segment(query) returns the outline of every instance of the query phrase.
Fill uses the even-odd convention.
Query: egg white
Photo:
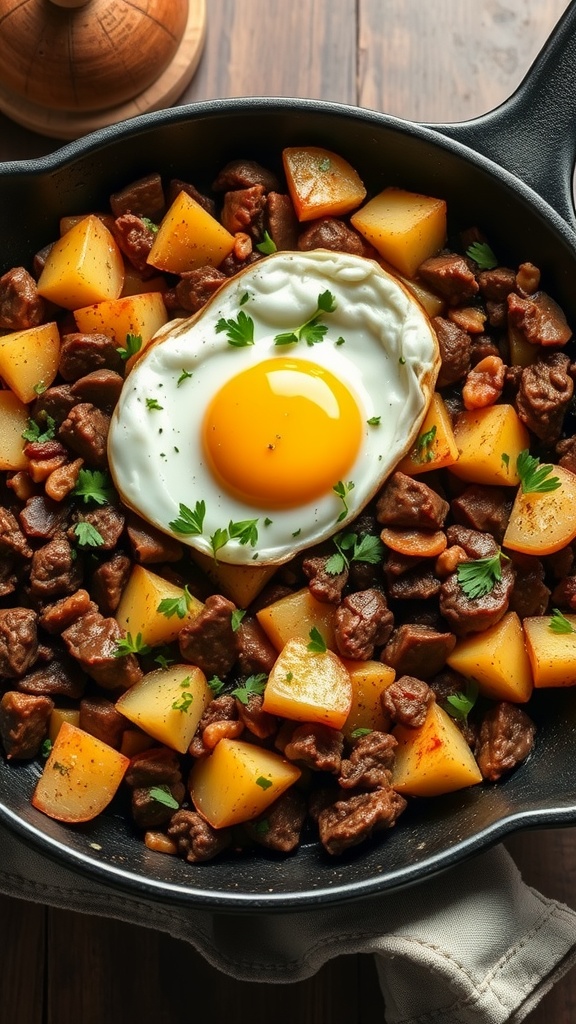
[[[124,502],[147,521],[208,556],[214,552],[209,538],[232,522],[257,519],[258,540],[255,547],[232,539],[217,551],[218,561],[239,564],[278,564],[345,527],[370,500],[416,438],[427,409],[439,367],[438,341],[425,312],[405,288],[373,260],[324,250],[277,253],[257,262],[227,282],[195,317],[167,324],[141,356],[126,380],[111,423],[108,446],[109,462],[115,484]],[[206,408],[224,381],[263,360],[287,355],[328,369],[345,383],[356,399],[364,426],[360,451],[345,480],[355,483],[346,498],[347,509],[334,491],[298,508],[272,509],[245,504],[224,491],[215,480],[202,452],[202,426]],[[335,298],[336,310],[321,316],[328,332],[319,344],[274,346],[274,337],[307,321],[315,312],[319,294],[329,289]],[[241,308],[254,321],[254,345],[232,348],[225,333],[215,332],[219,319],[236,319]],[[206,504],[202,535],[183,535],[170,528],[182,504],[193,510],[199,500]],[[147,399],[162,407],[149,409]],[[367,421],[380,416],[378,426]],[[241,435],[233,441],[241,447]]]

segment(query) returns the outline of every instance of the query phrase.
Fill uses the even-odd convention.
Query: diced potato
[[[54,708],[50,715],[48,731],[48,738],[53,745],[64,721],[72,725],[79,727],[80,711],[72,708]]]
[[[532,555],[540,556],[554,553],[569,544],[576,536],[576,518],[574,514],[576,503],[576,475],[561,466],[553,465],[549,478],[557,477],[561,484],[556,490],[545,492],[532,492],[524,493],[520,487],[517,493],[504,537],[503,546],[509,549]]]
[[[365,729],[387,731],[388,720],[382,709],[381,696],[395,678],[395,670],[379,661],[357,661],[342,659],[344,665],[348,672],[352,686],[352,706],[342,730],[349,740],[356,729]]]
[[[31,403],[37,396],[36,387],[40,384],[46,388],[50,386],[56,377],[60,355],[60,335],[56,323],[51,322],[46,324],[7,334],[0,338],[0,375],[23,403]]]
[[[512,405],[501,404],[460,413],[454,422],[454,437],[460,454],[457,462],[450,467],[451,471],[461,479],[478,484],[518,486],[519,480],[516,468],[518,454],[529,447],[529,434]]]
[[[261,566],[235,565],[217,561],[205,554],[190,548],[190,555],[199,567],[218,589],[218,591],[235,603],[239,608],[246,608],[256,597],[270,580],[276,571],[276,566]]]
[[[431,402],[413,447],[395,468],[408,475],[413,476],[454,465],[459,457],[459,450],[455,439],[450,416],[440,393],[434,392]]]
[[[321,147],[310,146],[284,148],[282,155],[284,169],[288,188],[298,219],[302,222],[325,216],[338,217],[356,209],[366,196],[366,190],[358,174],[348,162],[338,155]]]
[[[458,790],[482,782],[482,776],[477,763],[463,735],[451,717],[434,702],[429,709],[424,723],[415,729],[397,724],[392,733],[398,741],[393,772],[392,785],[401,795],[419,797],[431,797]]]
[[[125,267],[124,281],[121,296],[123,297],[150,292],[159,292],[164,293],[168,288],[167,278],[160,274],[149,277],[143,277],[132,265],[128,264]]]
[[[523,621],[527,650],[532,669],[535,688],[576,686],[576,615],[568,613],[565,617],[575,632],[557,633],[551,629],[552,616],[527,617]]]
[[[190,774],[190,796],[196,808],[212,827],[219,828],[235,825],[253,819],[262,813],[300,777],[300,770],[293,764],[283,759],[279,754],[240,740],[221,739],[211,755],[196,762]]]
[[[96,215],[88,215],[71,228],[51,247],[38,282],[38,290],[41,295],[52,302],[71,310],[108,299],[118,297],[122,290],[124,275],[124,264],[121,253],[112,234]]]
[[[139,337],[143,341],[139,352],[127,362],[126,366],[129,371],[134,362],[145,349],[155,334],[169,319],[162,294],[157,290],[108,300],[75,310],[74,317],[79,331],[86,333],[105,333],[114,339],[118,347],[125,347],[128,333]]]
[[[141,633],[143,643],[152,646],[173,641],[183,627],[195,619],[204,606],[197,598],[190,596],[186,614],[181,618],[176,614],[168,617],[158,609],[161,602],[168,599],[177,600],[184,596],[183,589],[164,579],[143,566],[136,564],[124,589],[116,615],[116,619],[119,625],[134,637]]]
[[[147,261],[152,266],[162,271],[179,274],[207,265],[218,267],[234,247],[235,239],[222,225],[185,192],[181,190],[165,215],[160,225]]]
[[[257,619],[278,651],[283,649],[288,640],[298,638],[308,642],[311,629],[317,628],[329,649],[335,650],[334,623],[336,606],[317,601],[310,592],[308,586],[265,607],[257,612]]]
[[[8,390],[0,390],[0,470],[17,471],[27,469],[28,461],[24,453],[25,441],[21,435],[27,428],[29,413],[27,406],[23,404],[13,392]]]
[[[126,728],[123,734],[120,749],[125,756],[132,758],[137,754],[149,749],[154,745],[155,740],[144,732],[138,729]]]
[[[114,796],[130,763],[129,759],[102,741],[68,722],[63,721],[31,800],[34,807],[50,817],[68,823],[77,823],[91,820],[106,808]]]
[[[444,244],[446,237],[446,204],[444,200],[422,195],[389,186],[352,215],[351,223],[374,247],[386,261],[410,278],[414,276],[421,263],[438,252]]]
[[[198,667],[188,664],[177,664],[151,671],[121,695],[116,703],[116,709],[132,722],[161,743],[182,753],[187,751],[204,710],[213,697],[204,674]]]
[[[81,214],[65,215],[60,218],[59,227],[61,236],[67,233],[71,228],[76,226],[80,221],[86,218],[90,214],[83,213]],[[99,218],[106,227],[111,231],[113,230],[115,218],[112,214],[93,211],[93,215]]]
[[[508,330],[508,339],[510,355],[510,364],[525,367],[532,364],[537,358],[541,351],[540,346],[529,342],[519,329],[509,325]]]
[[[341,730],[351,710],[353,697],[350,676],[341,659],[330,650],[320,653],[311,652],[304,641],[293,639],[288,641],[278,657],[269,675],[264,692],[263,709],[271,714],[297,721],[318,722]]]
[[[522,703],[529,700],[533,687],[532,672],[526,648],[522,624],[517,614],[511,611],[492,627],[458,640],[454,649],[447,659],[448,665],[463,675],[477,681],[481,694],[491,699]]]

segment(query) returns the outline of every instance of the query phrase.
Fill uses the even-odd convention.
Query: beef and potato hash
[[[576,683],[576,572],[574,568],[576,448],[571,416],[574,368],[567,347],[572,332],[561,309],[542,287],[536,265],[502,266],[478,226],[447,230],[445,202],[392,187],[368,199],[358,173],[336,154],[305,146],[284,151],[284,179],[251,160],[238,159],[220,169],[207,196],[187,180],[163,181],[153,172],[110,196],[110,209],[62,219],[60,238],[0,278],[0,504],[0,737],[7,763],[37,758],[43,769],[31,802],[61,822],[86,821],[123,796],[148,848],[202,862],[229,850],[294,851],[306,830],[333,856],[393,826],[410,800],[497,782],[527,759],[538,737],[529,707],[533,689]],[[337,506],[332,537],[279,565],[258,565],[256,521],[232,522],[211,538],[212,558],[187,543],[202,531],[204,494],[162,530],[121,501],[106,447],[110,424],[130,371],[143,358],[150,339],[167,321],[196,314],[240,271],[278,251],[313,251],[350,254],[383,265],[425,309],[438,342],[437,383],[416,438],[376,495],[351,522],[346,517],[353,479],[333,481]],[[311,317],[287,343],[322,342],[333,296],[311,294]],[[231,538],[255,549],[251,564],[235,565],[218,557]],[[233,345],[246,335],[249,305],[218,327]],[[181,368],[177,384],[184,387],[191,371]]]

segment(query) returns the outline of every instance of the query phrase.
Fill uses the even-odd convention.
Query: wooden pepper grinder
[[[183,92],[196,70],[204,45],[206,22],[206,0],[0,0],[0,110],[17,122],[32,130],[55,138],[74,139],[95,129],[145,112],[170,106]]]

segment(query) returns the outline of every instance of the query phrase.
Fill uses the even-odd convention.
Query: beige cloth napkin
[[[290,983],[313,975],[329,958],[352,953],[374,953],[386,1006],[386,1024],[518,1024],[557,980],[576,962],[576,911],[544,896],[525,884],[506,849],[499,846],[424,882],[390,894],[315,910],[269,915],[226,914],[184,909],[122,893],[44,858],[5,828],[0,827],[0,890],[6,895],[158,929],[189,943],[215,967],[239,980]]]

